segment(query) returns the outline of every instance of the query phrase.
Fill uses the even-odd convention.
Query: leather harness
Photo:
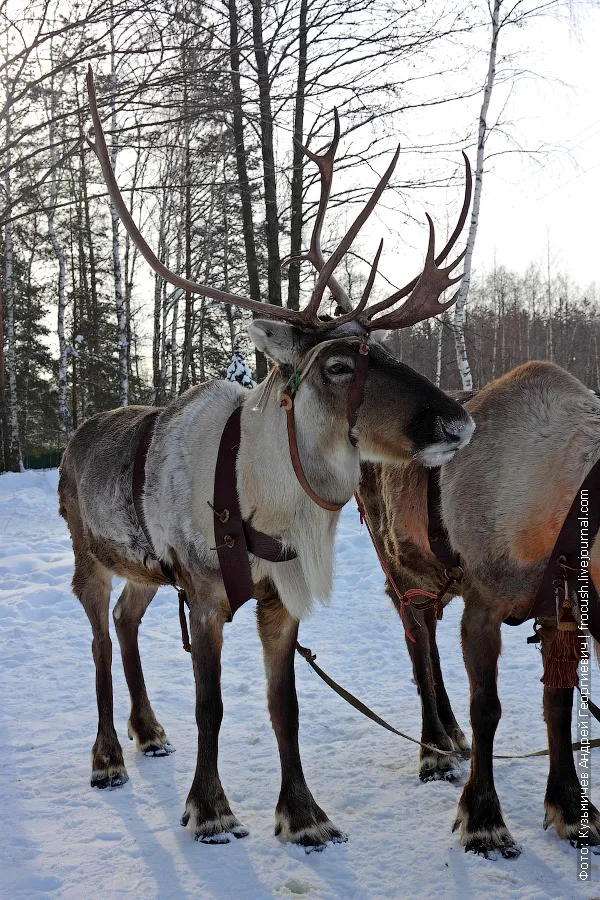
[[[582,529],[581,492],[586,490],[588,498],[597,498],[597,503],[588,502],[586,530],[590,549],[600,526],[600,459],[592,467],[575,496],[563,524],[543,574],[533,604],[525,617],[519,618],[512,616],[505,619],[505,624],[516,626],[528,620],[556,616],[556,589],[566,583],[566,590],[578,590],[581,586],[578,576],[582,570],[580,566],[581,534]],[[439,469],[431,469],[428,478],[428,502],[429,524],[428,531],[431,550],[448,573],[452,568],[460,566],[460,556],[452,549],[441,515],[441,502],[439,480]],[[600,605],[597,589],[588,573],[586,588],[588,597],[588,628],[595,640],[600,641]]]
[[[254,595],[254,585],[249,557],[249,553],[261,559],[276,563],[294,559],[297,555],[292,548],[285,548],[279,539],[256,530],[251,522],[242,519],[237,488],[236,465],[241,436],[241,415],[242,405],[238,405],[228,419],[221,436],[215,472],[213,502],[207,501],[214,514],[215,547],[231,613],[230,622],[237,610]],[[185,591],[179,587],[171,566],[158,558],[145,519],[142,499],[146,476],[146,463],[148,451],[160,410],[156,410],[146,417],[136,449],[132,475],[133,502],[139,524],[146,541],[146,558],[159,564],[165,578],[178,592],[184,649],[189,651],[190,647],[184,605],[187,601]],[[290,455],[295,474],[306,493],[321,507],[331,511],[340,510],[344,504],[329,503],[312,490],[303,471],[297,445],[294,416],[294,399],[302,379],[302,373],[297,373],[287,382],[280,405],[285,408]],[[369,357],[368,345],[360,339],[339,339],[342,343],[360,344],[354,372],[349,388],[347,405],[348,437],[353,447],[358,441],[352,432],[363,400]]]

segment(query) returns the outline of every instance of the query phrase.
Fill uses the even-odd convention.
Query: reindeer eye
[[[346,364],[337,362],[327,367],[328,374],[335,375],[352,374],[353,368]]]

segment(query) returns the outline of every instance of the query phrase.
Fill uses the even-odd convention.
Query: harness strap
[[[416,643],[416,639],[411,634],[406,624],[405,617],[405,608],[410,606],[419,611],[424,611],[432,607],[436,609],[437,618],[441,620],[443,613],[442,600],[454,583],[460,581],[463,573],[460,567],[455,567],[448,572],[446,570],[447,579],[445,584],[437,594],[419,589],[410,589],[402,593],[396,583],[384,557],[379,548],[365,510],[357,491],[355,497],[358,507],[361,524],[365,524],[381,566],[388,581],[401,605],[400,614],[402,623],[406,636],[412,643]],[[419,596],[427,598],[419,603],[414,602],[414,597]]]
[[[586,529],[590,550],[600,527],[600,459],[590,470],[574,497],[541,580],[534,602],[526,618],[552,617],[556,615],[554,583],[558,573],[564,574],[566,580],[577,587],[581,587],[576,578],[580,571],[579,565],[581,546],[582,519],[586,519]],[[595,640],[600,641],[600,606],[598,602],[598,592],[587,569],[588,616],[588,628]],[[581,491],[588,491],[587,515],[581,512]]]
[[[346,502],[339,504],[331,503],[318,495],[312,488],[309,483],[304,472],[300,458],[297,441],[294,412],[294,403],[293,396],[286,391],[282,396],[280,405],[285,409],[286,413],[288,440],[290,456],[294,472],[298,481],[305,492],[318,506],[329,511],[339,511],[344,506]]]
[[[435,556],[447,570],[460,566],[460,556],[452,549],[442,517],[441,508],[441,495],[439,479],[440,471],[438,467],[428,470],[427,497],[428,519],[428,535],[430,547]]]
[[[241,437],[241,406],[238,406],[228,419],[221,437],[215,472],[213,504],[209,504],[214,511],[214,522],[215,546],[232,617],[242,604],[254,596],[254,585],[248,553],[271,562],[281,562],[296,558],[295,550],[284,548],[280,540],[256,530],[251,524],[242,519],[237,489],[236,466]]]
[[[303,374],[295,373],[290,380],[281,397],[280,406],[285,409],[289,449],[293,469],[297,479],[304,491],[318,506],[329,511],[339,511],[348,501],[338,504],[332,503],[319,496],[311,487],[304,472],[298,448],[294,412],[294,401],[296,392],[301,382],[302,375],[306,373],[306,369]],[[352,379],[349,389],[346,409],[348,425],[348,437],[352,446],[356,447],[358,442],[352,431],[356,424],[359,410],[363,400],[369,360],[369,348],[367,344],[361,341]],[[316,357],[316,352],[311,359],[311,365]],[[322,346],[318,345],[317,350]]]
[[[335,681],[321,668],[315,663],[316,655],[308,648],[302,647],[297,641],[296,646],[296,652],[305,659],[319,677],[340,696],[354,708],[365,716],[392,733],[435,753],[442,756],[465,758],[466,753],[462,751],[446,751],[418,740],[396,729],[374,712],[361,701]],[[525,759],[550,755],[548,749],[528,753],[512,755],[494,754],[492,758],[505,760],[518,759]],[[595,748],[600,746],[600,739],[593,739],[586,743],[586,747]],[[582,745],[579,741],[571,745],[572,750],[581,750]]]
[[[260,558],[273,562],[285,561],[297,557],[293,549],[284,549],[280,541],[255,529],[251,523],[242,520],[236,486],[236,463],[240,440],[240,427],[241,407],[237,407],[225,426],[221,439],[215,476],[214,505],[210,504],[215,513],[215,535],[220,567],[231,609],[232,616],[242,604],[254,594],[248,552]],[[170,565],[158,557],[148,530],[143,507],[143,493],[146,476],[146,461],[160,409],[146,415],[136,450],[132,474],[132,487],[133,503],[139,525],[146,542],[146,556],[159,565],[166,580],[177,590],[179,599],[179,613],[183,647],[188,653],[191,649],[185,609],[187,601],[185,590],[179,587],[174,573]],[[236,549],[234,554],[227,552]]]

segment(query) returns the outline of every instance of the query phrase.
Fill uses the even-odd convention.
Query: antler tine
[[[465,251],[450,265],[441,269],[437,267],[434,256],[435,236],[434,223],[427,213],[430,233],[427,253],[423,271],[411,295],[402,307],[376,319],[372,318],[373,312],[368,310],[369,321],[366,326],[368,330],[381,329],[395,329],[407,327],[439,314],[452,306],[459,294],[454,295],[451,300],[440,304],[437,299],[446,289],[461,281],[464,273],[456,277],[450,277],[450,273],[464,257]]]
[[[363,311],[369,299],[377,272],[379,261],[382,251],[384,242],[382,238],[372,264],[369,276],[360,300],[355,309],[344,315],[337,317],[330,323],[326,324],[325,328],[335,327],[357,318]]]
[[[472,190],[472,174],[470,162],[465,152],[462,152],[465,163],[465,191],[463,203],[457,224],[450,238],[440,253],[436,256],[434,261],[436,266],[445,260],[457,241],[464,227],[470,206]],[[367,311],[370,317],[388,308],[410,294],[417,284],[421,276],[417,276],[402,288]],[[453,264],[452,268],[462,260],[464,254]]]
[[[302,254],[286,259],[282,265],[287,265],[294,261],[307,261],[312,263],[316,270],[320,273],[325,263],[321,245],[321,233],[330,195],[332,183],[334,162],[340,137],[340,127],[338,111],[334,106],[334,133],[331,143],[325,152],[318,155],[297,140],[296,143],[310,160],[316,164],[319,170],[321,186],[319,204],[311,237],[309,250]],[[351,311],[352,307],[349,297],[335,277],[331,275],[327,285],[338,305],[347,312]]]
[[[367,309],[365,316],[369,321],[368,328],[395,328],[406,327],[431,316],[438,315],[455,303],[456,297],[444,305],[438,302],[439,297],[447,288],[461,280],[462,275],[452,279],[449,275],[464,258],[466,249],[449,265],[441,269],[437,266],[446,258],[458,239],[466,221],[470,204],[472,185],[471,167],[467,155],[463,152],[466,170],[465,196],[457,224],[449,240],[439,255],[435,256],[435,231],[431,217],[426,213],[429,226],[429,242],[424,266],[422,274],[389,297]],[[410,293],[409,298],[403,306],[385,317],[373,318]],[[429,290],[429,300],[425,293]]]
[[[469,159],[465,151],[461,151],[465,164],[465,193],[461,212],[455,228],[450,238],[441,252],[436,258],[435,263],[438,265],[445,260],[450,252],[453,248],[461,234],[465,224],[470,206],[472,189],[472,172]]]
[[[397,163],[400,151],[399,145],[391,162],[365,206],[356,218],[332,254],[322,268],[306,311],[316,315],[326,287],[333,272],[353,242],[360,229],[372,212],[389,181]],[[355,309],[347,314],[352,319],[356,318],[357,313]],[[347,315],[336,320],[339,324],[342,318],[348,321]]]
[[[187,292],[196,293],[224,303],[233,305],[266,315],[298,323],[312,323],[312,316],[306,316],[306,310],[296,311],[275,305],[254,300],[191,281],[178,275],[167,268],[156,256],[137,227],[121,195],[111,164],[98,110],[93,73],[90,65],[87,72],[86,81],[91,113],[96,141],[87,139],[88,144],[95,153],[100,163],[109,194],[124,226],[135,245],[154,271],[170,283]]]

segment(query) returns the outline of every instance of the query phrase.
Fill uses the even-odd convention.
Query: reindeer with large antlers
[[[450,275],[458,261],[440,269],[464,226],[472,186],[468,164],[465,200],[456,232],[436,260],[431,219],[429,248],[421,277],[387,300],[367,308],[376,262],[360,303],[336,320],[320,319],[319,309],[326,287],[348,308],[349,300],[332,274],[389,181],[398,152],[365,207],[327,262],[322,257],[320,240],[339,133],[337,122],[333,148],[316,160],[321,168],[321,204],[308,254],[320,273],[306,309],[296,312],[187,281],[161,265],[135,226],[121,197],[108,157],[90,70],[88,85],[98,157],[112,198],[134,242],[156,272],[183,289],[269,316],[250,325],[250,337],[276,364],[266,381],[250,392],[231,382],[215,381],[192,388],[165,408],[129,407],[94,415],[79,428],[64,453],[59,484],[60,508],[71,530],[75,559],[73,586],[92,624],[99,725],[92,753],[92,786],[120,785],[128,778],[113,721],[111,659],[108,614],[112,573],[128,579],[113,614],[131,699],[129,734],[143,752],[162,756],[172,749],[151,707],[144,684],[137,639],[140,620],[160,585],[172,583],[185,591],[189,608],[198,730],[198,762],[182,821],[200,841],[221,842],[248,834],[231,810],[217,771],[218,736],[222,717],[220,658],[224,623],[230,619],[238,600],[227,559],[242,548],[241,568],[247,567],[251,593],[258,601],[257,616],[267,675],[268,706],[280,753],[282,781],[276,812],[276,834],[310,848],[346,838],[314,801],[305,781],[298,748],[298,709],[294,679],[294,652],[299,620],[309,612],[313,597],[325,598],[331,589],[334,540],[339,508],[352,496],[359,482],[361,458],[395,463],[415,458],[430,466],[452,457],[470,439],[474,426],[468,414],[423,377],[391,357],[372,334],[378,328],[400,328],[435,315],[450,304],[437,302],[440,294],[457,280]],[[229,509],[218,505],[217,495],[223,486],[222,452],[234,460],[224,487],[241,513],[239,534],[233,532]],[[263,552],[260,547],[276,544],[280,556]],[[386,312],[403,295],[408,298],[402,308]],[[238,422],[235,440],[226,437]]]

